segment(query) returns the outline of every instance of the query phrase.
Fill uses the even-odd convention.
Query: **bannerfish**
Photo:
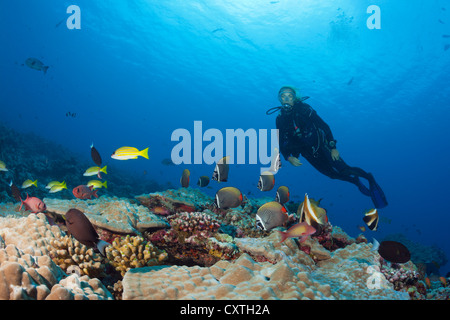
[[[26,210],[30,210],[32,213],[36,213],[45,211],[46,210],[46,206],[44,202],[38,198],[34,197],[29,197],[28,192],[27,194],[27,198],[24,200],[21,199],[21,205],[19,209],[19,212],[22,208],[22,206],[25,206]]]
[[[105,256],[105,248],[110,244],[107,242],[100,239],[92,224],[89,220],[84,213],[77,209],[73,208],[68,210],[64,217],[66,226],[71,235],[77,240],[88,247],[93,248],[97,248],[102,255]]]
[[[39,71],[43,71],[45,75],[47,71],[49,67],[50,66],[45,66],[43,62],[35,58],[28,58],[25,62],[26,65],[32,69],[38,70]]]
[[[278,148],[274,148],[274,154],[271,161],[270,171],[276,174],[281,167],[282,166],[280,158],[280,154]]]
[[[98,178],[101,179],[101,172],[107,174],[107,166],[105,166],[102,168],[101,168],[98,166],[94,166],[89,168],[83,173],[83,176],[92,176],[97,175]]]
[[[259,208],[256,214],[256,225],[257,227],[268,231],[276,227],[285,225],[288,219],[287,209],[281,204],[275,201],[270,202],[266,203]]]
[[[23,182],[22,187],[22,189],[24,189],[32,186],[33,184],[36,188],[37,186],[37,180],[33,181],[29,179],[27,179],[27,180]]]
[[[274,174],[268,171],[265,171],[261,173],[257,186],[258,189],[262,191],[268,191],[272,190],[275,184],[275,181]]]
[[[393,263],[405,263],[409,261],[411,257],[410,252],[406,246],[399,242],[395,241],[383,241],[380,243],[375,239],[373,239],[373,245],[371,251],[378,251],[381,257],[386,260]]]
[[[180,183],[182,187],[186,188],[189,187],[190,175],[190,171],[188,169],[184,169],[182,175],[180,179]]]
[[[98,189],[103,188],[101,187],[107,188],[107,181],[102,182],[98,180],[90,180],[87,184],[88,187],[93,187],[93,189]]]
[[[288,187],[286,186],[280,186],[277,190],[275,201],[279,202],[279,203],[283,204],[288,202],[290,197],[290,193]]]
[[[93,142],[91,145],[91,157],[95,164],[100,167],[102,163],[102,159],[97,149],[95,148]]]
[[[228,178],[229,170],[229,161],[230,157],[228,156],[224,156],[226,157],[221,158],[216,164],[213,174],[212,179],[219,182],[227,182]]]
[[[281,239],[282,239],[280,243],[284,242],[287,238],[293,238],[300,237],[300,243],[306,241],[307,237],[315,233],[316,229],[305,222],[301,222],[301,223],[296,224],[289,228],[286,232],[282,231],[278,231],[281,233]]]
[[[379,217],[377,209],[371,209],[366,212],[364,218],[363,216],[363,220],[366,224],[370,230],[375,231],[377,230],[378,223],[379,221]]]
[[[92,199],[92,196],[98,198],[97,191],[98,190],[93,190],[93,186],[87,187],[89,186],[83,185],[79,185],[73,189],[73,193],[76,198],[81,199]]]
[[[211,179],[207,176],[202,176],[200,177],[199,178],[197,184],[200,187],[205,187],[209,184],[210,180]]]
[[[317,225],[323,225],[328,222],[328,218],[326,212],[324,208],[319,207],[321,199],[318,201],[313,200],[315,199],[310,199],[306,193],[304,200],[299,206],[297,213],[299,216],[299,221],[301,222],[306,221],[310,225],[317,227]]]
[[[133,147],[123,146],[125,147],[118,148],[111,156],[111,158],[118,160],[122,160],[137,159],[139,155],[140,156],[145,157],[143,158],[149,159],[148,154],[148,150],[149,148],[144,149],[140,151],[137,148]]]
[[[51,187],[49,193],[55,193],[67,188],[66,182],[64,181],[63,183],[54,185]]]
[[[21,202],[21,193],[18,187],[14,184],[12,180],[11,179],[10,185],[9,183],[11,190],[11,194],[16,201]]]
[[[6,168],[6,164],[2,161],[0,159],[0,171],[5,171],[5,172],[9,170]]]
[[[243,196],[241,192],[238,188],[232,187],[225,187],[219,190],[218,190],[215,196],[215,204],[217,208],[226,210],[227,209],[231,208],[235,208],[241,205],[243,200]]]

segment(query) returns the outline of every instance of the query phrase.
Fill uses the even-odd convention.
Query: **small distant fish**
[[[105,257],[105,248],[110,245],[110,244],[105,241],[101,240],[95,229],[92,224],[89,220],[84,213],[77,209],[73,208],[66,212],[64,217],[66,226],[70,234],[77,240],[81,243],[91,248],[96,248]]]
[[[107,181],[102,182],[98,180],[90,180],[87,184],[88,187],[90,187],[92,186],[94,190],[102,188],[102,187],[107,188]]]
[[[188,169],[184,169],[182,175],[180,179],[180,183],[182,187],[186,188],[189,187],[190,175],[190,171]]]
[[[446,24],[440,19],[437,21],[442,24]]]
[[[219,190],[218,190],[215,196],[215,204],[217,208],[226,210],[227,209],[231,208],[235,208],[241,205],[243,200],[243,197],[241,192],[238,188],[232,187],[225,187]]]
[[[268,171],[265,171],[261,173],[258,183],[257,188],[262,191],[268,191],[272,190],[275,184],[275,179],[274,174]]]
[[[301,222],[306,221],[308,224],[316,227],[316,224],[320,225],[324,225],[328,222],[328,218],[326,212],[324,208],[319,207],[321,200],[317,201],[309,198],[307,194],[305,194],[304,201],[300,204],[298,209],[297,214],[299,214],[299,221]]]
[[[154,214],[167,216],[167,215],[171,214],[170,213],[169,209],[166,208],[161,206],[155,206],[157,207],[153,207],[151,210]]]
[[[399,242],[393,241],[383,241],[380,243],[375,239],[373,239],[373,244],[372,251],[378,251],[381,257],[386,260],[393,263],[405,263],[409,261],[411,257],[410,250],[409,252],[408,248]]]
[[[31,68],[39,71],[43,71],[45,75],[47,71],[49,67],[50,66],[45,66],[43,62],[35,58],[28,58],[25,62],[26,65]]]
[[[199,178],[197,182],[197,185],[200,187],[204,187],[208,186],[209,182],[210,182],[210,178],[207,176],[203,176],[199,177]]]
[[[288,220],[288,216],[287,211],[285,207],[279,203],[275,201],[270,202],[266,203],[259,208],[256,214],[256,226],[261,229],[268,231],[276,227],[285,225]]]
[[[446,51],[450,48],[450,44],[446,44],[444,47],[444,51]]]
[[[230,156],[226,156],[222,158],[216,163],[216,165],[213,174],[212,179],[219,182],[227,182],[229,170],[229,164]]]
[[[97,149],[95,148],[93,142],[91,145],[91,157],[95,164],[100,167],[102,163],[102,159]]]
[[[450,35],[447,35],[445,34],[441,36],[444,38],[450,38]]]
[[[171,159],[170,158],[166,158],[162,160],[161,163],[162,164],[166,166],[173,166],[175,165]]]
[[[11,194],[16,201],[21,202],[21,193],[18,187],[14,184],[12,180],[11,181],[9,185],[11,189]]]
[[[448,283],[447,284],[447,280],[446,278],[441,276],[440,278],[439,276],[439,280],[440,280],[442,285],[444,286],[442,287],[447,287]]]
[[[426,277],[424,280],[427,288],[430,289],[431,287],[431,282],[429,277]]]
[[[24,189],[32,186],[33,184],[36,188],[37,186],[37,180],[33,181],[29,179],[27,179],[27,180],[23,182],[22,187],[22,189]]]
[[[352,77],[347,83],[347,85],[351,85],[354,79],[354,77]]]
[[[76,198],[81,199],[92,199],[92,196],[98,198],[97,191],[98,190],[93,190],[93,186],[88,187],[87,185],[79,185],[73,189],[73,193]]]
[[[68,112],[66,112],[66,117],[70,117],[75,118],[76,117],[76,113]]]
[[[366,224],[370,230],[375,231],[377,230],[378,223],[379,221],[379,217],[377,209],[371,209],[366,212],[364,218],[363,216],[363,220]]]
[[[216,28],[218,29],[214,29],[211,33],[213,33],[213,34],[220,31],[224,31],[224,28]]]
[[[6,169],[6,164],[2,161],[0,159],[0,171],[8,171],[7,167]]]
[[[124,146],[125,147],[118,148],[111,156],[111,158],[118,160],[122,160],[137,159],[139,155],[140,156],[145,157],[143,158],[149,159],[148,154],[148,149],[150,148],[146,148],[140,151],[137,148]]]
[[[316,232],[316,229],[309,225],[305,222],[303,222],[294,225],[285,232],[281,231],[279,231],[281,234],[281,239],[282,239],[280,243],[284,242],[287,238],[293,238],[300,237],[300,243],[305,242],[308,237]]]
[[[363,232],[365,232],[366,231],[366,227],[364,226],[358,226],[359,229]]]
[[[64,182],[60,184],[56,184],[51,187],[49,193],[55,193],[67,188],[66,182],[64,180]]]
[[[275,201],[280,202],[278,203],[284,204],[288,202],[290,198],[290,194],[289,190],[287,186],[280,186],[277,190]]]
[[[102,168],[101,168],[98,166],[94,166],[89,168],[83,173],[83,176],[92,176],[97,175],[100,180],[101,178],[101,172],[107,174],[107,166],[105,166]]]
[[[22,208],[22,206],[25,206],[26,210],[30,210],[32,213],[36,213],[45,211],[46,210],[46,206],[44,202],[38,198],[34,197],[29,197],[28,193],[27,196],[26,200],[22,200],[21,198],[21,205],[19,209],[19,212]]]

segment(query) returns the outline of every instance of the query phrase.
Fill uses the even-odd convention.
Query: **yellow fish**
[[[33,185],[36,187],[37,187],[37,180],[33,181],[29,179],[27,179],[27,180],[23,182],[22,187],[24,189],[29,187]]]
[[[65,181],[61,182],[63,183],[57,184],[56,184],[51,187],[49,192],[51,193],[55,193],[60,191],[64,189],[67,189],[67,186]]]
[[[140,156],[145,157],[143,158],[149,159],[148,154],[148,148],[144,149],[140,151],[137,148],[125,146],[116,150],[111,156],[111,158],[118,160],[120,160],[137,159],[139,155]]]
[[[93,167],[88,168],[83,175],[84,176],[91,176],[96,175],[101,179],[100,171],[106,174],[107,174],[107,166],[105,166],[102,168],[101,168],[97,166],[93,166]]]
[[[2,161],[0,159],[0,171],[8,171],[7,167],[6,169],[6,164]]]
[[[101,187],[107,188],[107,181],[102,182],[98,180],[90,180],[87,184],[88,187],[93,187],[93,189],[98,189],[103,188]]]
[[[49,182],[45,188],[47,189],[51,189],[53,186],[57,185],[61,185],[65,183],[65,181],[61,182],[57,181],[53,181]]]

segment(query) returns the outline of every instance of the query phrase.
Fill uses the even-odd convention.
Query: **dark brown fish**
[[[11,181],[10,184],[11,189],[11,193],[13,197],[16,201],[21,202],[21,193],[18,187]]]
[[[65,220],[66,226],[71,235],[77,240],[88,247],[96,247],[104,256],[104,248],[110,244],[100,239],[95,229],[89,220],[84,213],[77,209],[71,208],[65,215]]]
[[[395,241],[382,241],[379,246],[378,253],[386,260],[395,263],[405,263],[409,261],[411,257],[410,252],[407,247],[400,243]]]
[[[197,184],[200,187],[205,187],[209,184],[210,180],[211,179],[207,176],[201,176],[198,181]]]
[[[180,180],[181,186],[185,188],[189,187],[190,175],[190,171],[188,169],[184,169],[182,176]]]
[[[96,165],[99,166],[101,166],[102,163],[102,159],[99,153],[96,148],[95,149],[93,142],[91,145],[91,157]]]

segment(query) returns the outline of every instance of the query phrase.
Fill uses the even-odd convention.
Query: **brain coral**
[[[286,262],[282,261],[274,265],[268,262],[260,263],[256,262],[246,253],[233,262],[222,260],[208,268],[179,266],[165,267],[149,267],[127,272],[123,280],[123,300],[144,299],[257,299],[333,299],[329,286],[312,280],[307,273],[295,268],[291,268]]]
[[[46,203],[48,212],[64,216],[70,208],[76,208],[84,213],[94,226],[114,232],[128,234],[141,232],[149,228],[162,228],[170,226],[164,219],[152,213],[144,206],[132,203],[129,199],[123,198],[101,196],[97,199],[87,200],[74,199],[72,200],[50,199],[45,198],[44,201]]]

